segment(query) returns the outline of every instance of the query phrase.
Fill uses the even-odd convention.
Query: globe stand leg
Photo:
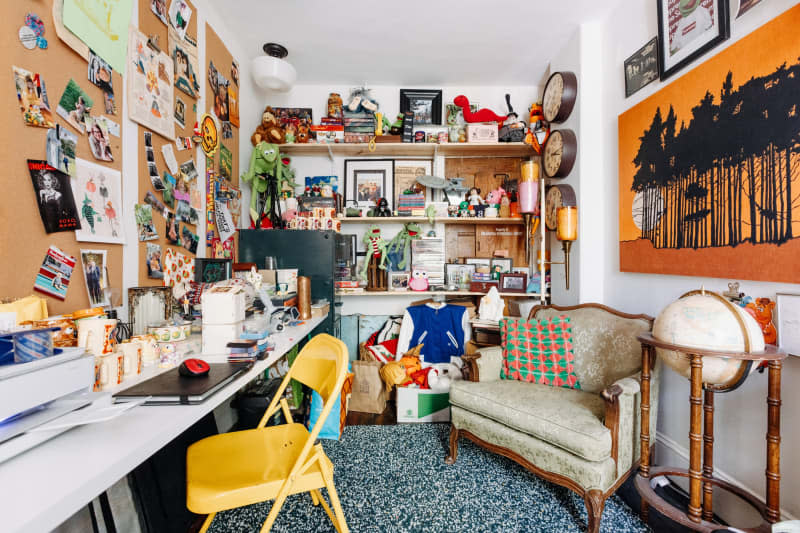
[[[703,446],[703,476],[709,479],[713,477],[713,454],[714,432],[714,392],[710,390],[705,390],[704,395],[704,423]],[[713,488],[711,483],[703,481],[703,507],[702,516],[703,520],[710,521],[713,519]]]
[[[701,505],[702,475],[701,467],[702,421],[702,359],[701,355],[691,354],[691,358],[690,425],[689,437],[690,445],[690,460],[689,469],[690,485],[689,489],[690,499],[688,507],[688,516],[690,520],[697,523],[701,522]]]

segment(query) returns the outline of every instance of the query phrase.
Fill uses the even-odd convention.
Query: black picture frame
[[[414,126],[435,125],[442,125],[442,90],[416,89],[400,89],[400,112],[414,112]],[[418,113],[414,102],[430,102],[430,113]]]
[[[212,283],[226,280],[233,277],[232,268],[232,259],[210,258],[195,258],[195,282],[200,283]]]
[[[659,79],[661,70],[660,65],[659,41],[658,37],[654,37],[624,61],[625,90],[626,98],[631,96],[642,88]]]
[[[527,288],[527,274],[523,273],[505,273],[500,276],[499,290],[500,292],[511,293],[525,293]]]
[[[692,51],[686,56],[674,63],[669,60],[667,56],[670,52],[669,36],[665,34],[665,27],[670,27],[670,21],[664,18],[669,12],[669,2],[675,0],[655,0],[657,4],[659,51],[659,74],[662,81],[670,77],[692,62],[720,44],[730,37],[730,24],[728,0],[714,0],[714,17],[717,30],[717,35],[703,44],[697,45],[687,44],[686,48]],[[680,31],[680,24],[678,24],[676,31]],[[703,9],[702,5],[698,5],[698,9]]]
[[[393,204],[394,192],[394,159],[349,159],[344,161],[345,174],[343,183],[345,198],[345,203],[352,201],[356,203],[359,208],[371,208],[376,206],[376,202],[372,200],[359,200],[358,181],[359,174],[365,175],[369,174],[381,176],[381,193],[377,198],[385,198],[391,211]]]

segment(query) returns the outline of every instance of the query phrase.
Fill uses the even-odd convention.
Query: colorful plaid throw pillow
[[[503,318],[500,322],[500,328],[504,360],[501,375],[501,379],[512,379],[549,385],[577,389],[581,388],[573,368],[574,355],[572,349],[570,319],[563,315],[549,319],[527,321],[521,318]]]

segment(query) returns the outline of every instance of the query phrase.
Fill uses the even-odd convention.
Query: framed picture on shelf
[[[624,61],[625,85],[626,97],[629,97],[640,89],[659,78],[659,65],[658,38],[655,37]]]
[[[494,279],[499,279],[500,275],[512,272],[513,262],[511,258],[502,258],[496,257],[491,259],[491,272]]]
[[[678,0],[657,0],[659,43],[659,71],[661,80],[668,78],[730,37],[728,5],[728,0],[709,0],[689,2]]]
[[[400,113],[409,111],[414,113],[414,126],[423,125],[441,125],[442,121],[442,90],[408,89],[400,89]]]
[[[390,291],[407,291],[409,288],[410,272],[404,271],[390,271],[388,274],[388,286]]]
[[[503,273],[500,278],[500,285],[499,292],[518,293],[525,293],[527,285],[527,274],[521,273]]]
[[[416,183],[416,179],[420,176],[432,174],[432,160],[395,160],[394,165],[394,181],[395,195],[397,198],[407,190],[415,187],[422,190],[425,195],[426,200],[431,200],[426,187]]]
[[[491,274],[491,258],[465,258],[465,265],[474,265],[476,273],[485,274]]]
[[[455,287],[459,290],[468,290],[472,279],[472,275],[476,270],[476,264],[471,264],[449,263],[445,265],[445,273],[446,285],[449,287]]]
[[[393,209],[394,173],[394,160],[388,159],[366,159],[364,160],[345,160],[344,164],[345,172],[344,182],[345,202],[355,201],[359,207],[366,208],[374,207],[378,202],[380,198],[386,198],[389,205],[389,209]]]

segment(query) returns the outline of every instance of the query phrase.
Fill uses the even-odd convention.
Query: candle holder
[[[557,229],[556,233],[557,239],[561,241],[565,259],[563,263],[565,266],[565,271],[566,289],[569,290],[570,268],[570,254],[572,243],[577,240],[578,226],[578,209],[574,206],[562,206],[557,209]]]

